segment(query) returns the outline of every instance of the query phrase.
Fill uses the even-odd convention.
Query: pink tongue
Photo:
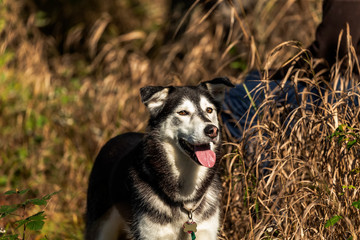
[[[195,149],[195,153],[199,161],[203,166],[208,167],[210,168],[214,166],[216,161],[216,154],[211,150],[210,150],[209,146],[208,146],[202,145],[204,146],[195,146],[194,151]]]

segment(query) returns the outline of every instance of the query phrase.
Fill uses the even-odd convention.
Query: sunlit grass
[[[162,32],[167,23],[164,1],[139,1],[139,5],[123,4],[116,12],[112,1],[102,1],[99,9],[112,14],[112,18],[90,9],[82,9],[83,15],[74,11],[72,16],[79,15],[80,21],[70,28],[61,17],[57,26],[65,30],[61,36],[40,28],[53,20],[47,9],[39,10],[32,6],[25,8],[25,1],[4,0],[1,6],[0,27],[0,193],[12,189],[31,189],[31,198],[61,190],[48,204],[45,210],[47,217],[41,236],[46,236],[50,239],[82,239],[88,177],[95,157],[99,149],[109,138],[127,131],[145,131],[147,116],[138,96],[140,87],[147,85],[192,84],[221,75],[227,75],[236,83],[241,83],[249,68],[277,68],[312,42],[321,7],[320,1],[288,1],[285,5],[280,1],[258,0],[254,7],[244,14],[225,16],[204,12],[198,4],[190,18],[188,29],[177,41],[162,43]],[[224,160],[222,168],[224,189],[222,239],[272,239],[266,229],[272,226],[280,238],[299,239],[340,239],[359,236],[359,210],[352,205],[359,200],[359,145],[355,143],[349,150],[346,143],[329,138],[341,124],[348,126],[353,133],[359,134],[359,108],[338,103],[325,103],[319,107],[312,106],[307,112],[303,106],[288,112],[284,120],[283,109],[275,109],[273,100],[269,96],[262,106],[257,106],[261,118],[254,128],[244,133],[244,139],[238,143],[226,143],[225,148],[229,154]],[[291,81],[304,80],[312,87],[316,87],[320,78],[302,73],[307,70],[293,69]],[[343,216],[334,226],[325,227],[327,221],[335,216]],[[263,162],[270,162],[268,177],[261,176]],[[0,205],[11,204],[13,200],[0,195]],[[334,67],[332,78],[337,80],[340,74]],[[343,95],[339,102],[358,96]],[[250,143],[259,142],[249,151]],[[348,80],[353,76],[350,72],[344,77]],[[6,219],[1,219],[0,224],[7,225]]]

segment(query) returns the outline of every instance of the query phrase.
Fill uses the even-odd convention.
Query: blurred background
[[[0,193],[12,189],[30,189],[28,197],[38,197],[60,190],[45,207],[47,219],[42,231],[28,233],[28,239],[82,239],[88,177],[94,160],[101,146],[112,137],[127,131],[145,131],[147,114],[139,98],[139,88],[146,85],[173,85],[194,84],[219,76],[229,76],[234,83],[241,83],[250,69],[263,69],[265,65],[275,68],[280,66],[302,48],[307,46],[313,41],[316,27],[321,21],[322,0],[237,0],[231,1],[146,0],[0,0]],[[240,239],[250,232],[249,220],[235,215],[225,215],[221,231],[221,239]],[[229,182],[231,176],[227,170],[229,166],[224,163],[223,174],[225,192],[233,191]],[[269,61],[271,49],[287,41],[296,41],[289,45],[285,44],[278,50],[282,53]],[[248,215],[242,195],[232,198],[239,201],[230,207],[241,208]],[[0,195],[0,205],[14,204],[15,199]],[[1,223],[11,232],[14,226],[4,218]],[[224,200],[224,214],[229,212],[227,194]]]

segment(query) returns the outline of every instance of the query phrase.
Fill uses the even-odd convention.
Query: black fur
[[[218,160],[213,168],[209,169],[205,178],[193,198],[184,202],[175,200],[182,186],[175,179],[165,155],[162,143],[159,137],[158,126],[174,112],[170,111],[175,108],[185,96],[195,102],[199,102],[199,95],[206,96],[214,105],[219,106],[204,84],[194,87],[168,87],[169,91],[164,105],[158,113],[150,117],[147,134],[137,133],[128,133],[120,135],[110,140],[101,150],[97,157],[89,179],[86,220],[86,240],[95,239],[99,219],[103,217],[112,206],[116,206],[130,226],[132,235],[136,239],[140,238],[136,217],[139,213],[149,215],[157,224],[168,224],[187,212],[183,208],[183,204],[191,203],[193,204],[202,201],[196,211],[197,215],[204,219],[210,218],[219,206],[210,204],[205,205],[208,199],[202,197],[209,188],[213,188],[216,192],[220,192],[221,186],[217,170]],[[157,211],[156,207],[143,202],[144,194],[155,194],[171,208],[171,215]],[[146,87],[141,89],[142,102],[149,101],[154,94],[165,89],[165,87]],[[215,84],[229,84],[227,79],[223,80],[216,79]],[[171,122],[176,125],[179,120],[175,117]],[[219,149],[217,149],[217,159],[219,159]]]

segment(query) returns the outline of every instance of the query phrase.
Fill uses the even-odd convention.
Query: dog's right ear
[[[225,93],[225,89],[228,87],[232,87],[231,88],[235,87],[227,77],[219,77],[208,81],[203,82],[199,85],[201,86],[208,90],[213,97],[216,102],[221,106],[221,105],[224,100]]]
[[[169,92],[169,88],[165,87],[157,86],[148,86],[140,89],[140,93],[141,99],[144,104],[148,109],[151,115],[154,116],[161,111],[164,105]]]

